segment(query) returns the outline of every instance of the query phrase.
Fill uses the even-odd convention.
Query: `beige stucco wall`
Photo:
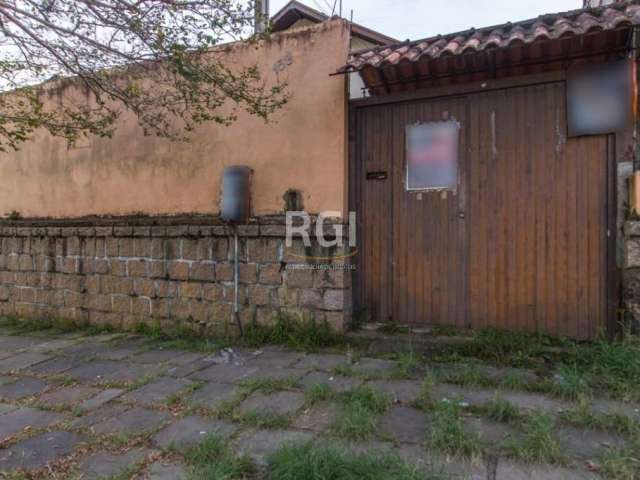
[[[81,140],[76,148],[68,149],[65,141],[40,132],[18,152],[0,153],[0,215],[15,211],[24,217],[78,217],[90,215],[164,214],[195,213],[217,214],[219,210],[220,180],[224,166],[240,164],[254,168],[253,195],[254,214],[259,215],[277,213],[283,210],[283,193],[292,187],[303,191],[305,210],[315,213],[325,210],[345,211],[346,201],[346,118],[345,79],[341,76],[330,76],[346,59],[349,43],[347,26],[341,20],[277,34],[258,48],[245,45],[234,45],[226,54],[231,63],[257,64],[270,82],[275,78],[274,64],[284,58],[291,58],[291,63],[279,76],[289,84],[290,102],[272,118],[276,123],[267,124],[244,113],[231,127],[208,125],[197,130],[188,144],[143,135],[132,114],[124,114],[113,139]]]

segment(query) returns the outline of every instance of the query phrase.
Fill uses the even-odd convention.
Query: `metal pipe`
[[[243,328],[242,323],[239,316],[239,251],[237,230],[238,229],[234,228],[234,318],[239,330],[240,336],[243,337]]]

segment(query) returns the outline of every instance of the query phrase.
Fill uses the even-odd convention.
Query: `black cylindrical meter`
[[[223,220],[234,225],[234,233],[233,237],[234,243],[234,318],[239,330],[240,335],[243,336],[243,328],[239,313],[239,244],[237,230],[235,226],[248,223],[251,215],[251,177],[252,171],[249,167],[243,166],[231,166],[224,169],[222,183],[221,216]]]
[[[251,214],[251,175],[252,171],[249,167],[243,166],[231,166],[224,169],[222,183],[221,214],[222,219],[228,222],[239,224],[244,224],[248,222]]]

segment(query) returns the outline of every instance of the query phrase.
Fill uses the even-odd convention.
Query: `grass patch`
[[[591,388],[584,372],[575,365],[569,365],[561,364],[553,375],[552,387],[552,393],[561,398],[570,400],[574,400],[591,395]]]
[[[392,376],[393,378],[402,379],[411,378],[418,370],[421,362],[419,356],[412,347],[405,351],[397,352],[395,361],[396,363]]]
[[[251,393],[258,391],[268,394],[292,389],[297,386],[297,382],[293,379],[286,378],[284,379],[263,378],[261,379],[248,379],[241,382],[239,386]]]
[[[490,419],[498,422],[507,423],[513,422],[521,418],[521,414],[517,407],[511,403],[497,396],[496,396],[484,406],[485,416]]]
[[[447,371],[439,371],[435,373],[438,381],[466,387],[471,387],[488,388],[496,385],[496,381],[477,365],[470,363],[457,365],[454,369]]]
[[[164,402],[168,407],[177,407],[183,404],[183,400],[190,395],[203,388],[207,384],[204,382],[195,382],[186,388],[167,397]]]
[[[526,463],[564,463],[565,458],[560,444],[554,433],[555,426],[555,422],[553,418],[549,413],[542,411],[537,411],[526,417],[523,427],[523,434],[521,438],[517,439],[510,439],[506,441],[505,447],[510,455],[517,459]]]
[[[256,347],[267,344],[278,345],[284,345],[292,349],[310,351],[325,347],[341,346],[346,343],[345,337],[334,332],[327,322],[317,322],[313,319],[302,318],[294,319],[280,314],[273,325],[265,326],[254,323],[245,327],[245,333],[241,341],[245,346]]]
[[[189,480],[224,480],[241,479],[246,478],[255,472],[255,467],[251,460],[247,457],[237,457],[232,454],[227,442],[214,435],[209,435],[197,446],[187,451],[185,457],[190,466],[188,476]]]
[[[332,373],[336,375],[348,377],[356,377],[358,376],[351,363],[343,363],[333,368]]]
[[[354,390],[345,393],[341,395],[341,411],[332,428],[333,432],[342,437],[355,440],[361,440],[373,437],[377,432],[377,426],[378,416],[386,411],[389,407],[391,403],[390,399],[386,396],[369,387],[359,387]]]
[[[80,331],[89,335],[97,335],[105,333],[112,333],[116,330],[110,325],[90,325],[86,323],[62,318],[52,319],[38,319],[38,320],[22,318],[14,316],[4,316],[0,318],[0,326],[10,328],[16,334],[24,334],[40,332],[50,335],[54,335]]]
[[[629,447],[622,449],[609,449],[605,452],[600,460],[600,472],[604,478],[615,480],[637,480],[640,476],[640,445],[636,445],[635,448]]]
[[[436,383],[433,373],[429,371],[425,376],[421,384],[420,388],[420,392],[414,404],[415,407],[424,410],[430,410],[433,406],[433,394]]]
[[[248,412],[238,416],[235,420],[248,427],[266,429],[287,429],[291,424],[291,417],[287,415],[268,413]]]
[[[318,446],[310,443],[287,445],[268,457],[269,473],[268,480],[356,480],[445,480],[446,476],[423,471],[402,461],[399,456],[390,454],[367,454],[357,455],[349,453],[343,448],[332,446]]]
[[[483,450],[479,435],[475,432],[469,432],[464,426],[461,414],[462,409],[457,401],[441,401],[434,406],[431,417],[431,423],[427,437],[427,442],[430,447],[448,454],[455,455],[465,458],[472,458],[480,454]]]
[[[604,392],[609,396],[627,401],[640,401],[640,337],[629,334],[622,335],[614,342],[602,337],[591,343],[580,343],[567,339],[559,339],[537,334],[527,334],[501,331],[493,329],[483,329],[475,332],[469,342],[435,345],[434,350],[434,358],[437,362],[454,363],[480,361],[495,365],[549,370],[550,364],[556,375],[552,378],[533,384],[520,382],[515,376],[508,380],[508,388],[524,390],[541,393],[551,393],[566,398],[573,399],[596,392]],[[460,378],[457,383],[476,384],[473,378]]]
[[[587,399],[581,399],[573,405],[572,409],[561,412],[560,417],[562,421],[571,425],[592,429],[597,429],[613,431],[617,433],[630,436],[633,438],[640,438],[640,422],[626,415],[617,413],[605,413],[593,412]]]
[[[328,384],[315,384],[306,389],[304,393],[305,395],[305,400],[308,405],[313,405],[334,399],[335,395],[333,391]]]
[[[384,334],[392,335],[401,334],[407,334],[411,331],[409,327],[405,326],[393,322],[389,322],[381,325],[377,328],[377,332]]]

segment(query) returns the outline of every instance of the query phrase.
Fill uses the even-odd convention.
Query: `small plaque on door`
[[[367,180],[385,180],[389,177],[386,171],[376,171],[374,172],[367,172],[366,177]]]

